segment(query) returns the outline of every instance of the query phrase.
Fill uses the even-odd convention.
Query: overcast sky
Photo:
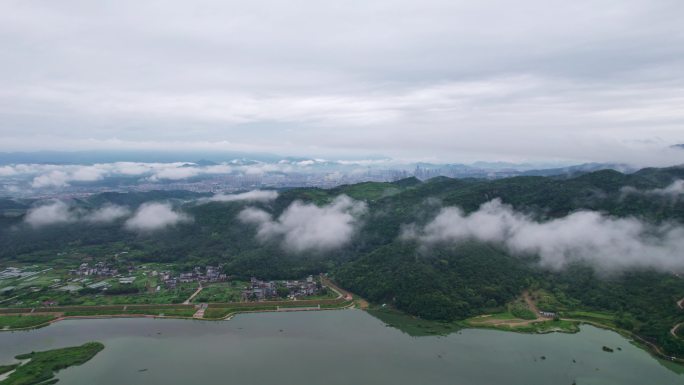
[[[255,151],[292,155],[328,157],[382,155],[402,159],[445,161],[510,160],[624,161],[645,165],[684,163],[684,151],[667,150],[668,146],[684,141],[684,0],[511,0],[273,1],[66,1],[7,0],[0,2],[0,151],[116,149],[197,149]]]

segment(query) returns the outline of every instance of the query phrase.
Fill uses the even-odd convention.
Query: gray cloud
[[[360,224],[359,219],[367,210],[366,204],[352,199],[345,195],[340,195],[331,203],[322,207],[297,201],[293,202],[276,220],[270,214],[262,210],[254,208],[248,208],[239,213],[239,218],[242,222],[258,225],[257,238],[263,241],[282,238],[283,247],[294,252],[317,251],[323,251],[342,247],[350,241],[354,233]]]
[[[193,221],[191,217],[184,213],[175,211],[171,205],[167,203],[145,203],[139,207],[132,217],[126,221],[125,226],[128,230],[146,232],[158,230],[181,223]]]
[[[405,228],[402,235],[403,239],[416,239],[426,245],[444,242],[460,242],[471,240],[501,244],[514,254],[531,254],[538,255],[543,266],[559,269],[574,261],[587,262],[601,269],[611,271],[632,268],[651,267],[666,271],[681,271],[684,267],[684,227],[677,224],[656,225],[645,223],[635,218],[613,218],[591,211],[576,212],[562,218],[541,222],[536,221],[526,214],[514,211],[512,207],[496,199],[482,205],[479,210],[467,215],[457,207],[444,208],[432,221],[422,228],[412,225]]]
[[[24,219],[26,223],[27,223],[33,227],[39,227],[56,224],[73,222],[78,219],[77,213],[65,202],[57,200],[29,209]]]
[[[344,6],[296,0],[287,4],[269,0],[259,3],[204,1],[192,4],[171,0],[162,5],[125,0],[117,2],[117,9],[73,0],[56,3],[12,2],[0,3],[0,43],[8,59],[0,62],[0,150],[74,149],[196,149],[256,151],[318,156],[376,154],[380,148],[390,157],[465,162],[481,159],[519,161],[544,159],[580,161],[619,161],[641,165],[684,163],[684,151],[659,151],[682,140],[684,81],[680,75],[684,60],[684,36],[680,32],[684,4],[679,0],[577,0],[523,0],[514,5],[505,0],[471,1],[450,0],[353,2]],[[172,178],[181,171],[167,171]]]
[[[273,190],[254,190],[246,192],[235,194],[217,194],[210,198],[202,199],[201,202],[231,202],[235,201],[262,202],[266,202],[274,200],[279,196],[278,192]]]

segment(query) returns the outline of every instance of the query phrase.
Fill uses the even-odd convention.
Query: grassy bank
[[[44,325],[56,318],[54,315],[0,315],[0,330],[8,330],[28,328]]]
[[[372,306],[366,310],[369,314],[379,319],[389,327],[394,327],[409,335],[414,336],[446,335],[457,331],[463,329],[464,325],[460,322],[443,322],[426,320],[413,316],[392,308]]]
[[[230,315],[237,314],[244,312],[261,312],[276,311],[278,307],[291,309],[316,307],[320,305],[320,309],[324,310],[346,308],[354,303],[351,301],[335,301],[323,300],[318,302],[302,304],[300,303],[287,302],[282,305],[275,305],[271,303],[245,303],[241,306],[225,306],[221,304],[210,304],[204,314],[204,319],[209,320],[215,320],[222,319]]]
[[[179,317],[192,317],[195,312],[195,308],[167,308],[163,309],[153,308],[135,308],[137,309],[119,310],[100,310],[94,309],[90,310],[68,311],[63,314],[68,317],[85,316],[106,316],[110,315],[114,316],[133,315],[147,315],[156,316]]]
[[[3,385],[25,385],[51,383],[55,373],[61,370],[69,367],[83,364],[91,359],[104,348],[104,345],[98,342],[90,342],[80,346],[63,348],[40,352],[33,352],[16,356],[15,358],[19,360],[30,360],[16,368],[5,380],[0,382]]]

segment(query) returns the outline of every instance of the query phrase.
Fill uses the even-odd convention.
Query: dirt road
[[[530,296],[529,292],[526,289],[522,294],[523,298],[527,305],[530,310],[534,312],[537,317],[537,319],[544,319],[544,318],[540,316],[540,312],[535,303]]]
[[[201,283],[200,281],[198,289],[185,301],[184,300],[183,304],[186,305],[190,304],[195,297],[201,292],[203,288]]]

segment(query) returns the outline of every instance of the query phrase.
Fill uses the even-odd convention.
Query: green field
[[[198,283],[180,283],[175,289],[167,289],[157,274],[153,276],[152,272],[171,269],[168,265],[154,264],[148,264],[143,268],[137,269],[132,275],[122,274],[124,276],[135,276],[135,282],[131,284],[121,284],[118,277],[80,277],[68,274],[68,268],[60,267],[45,271],[31,277],[0,280],[0,306],[29,308],[43,306],[43,302],[55,302],[62,306],[85,306],[127,304],[165,304],[182,303],[197,289]],[[87,287],[99,283],[108,283],[108,290],[91,289]],[[47,270],[44,266],[33,265],[31,266],[18,266],[35,271]],[[71,286],[78,289],[74,291],[62,290],[63,286]],[[70,268],[77,267],[71,264]]]
[[[225,302],[239,302],[241,299],[241,293],[243,289],[247,284],[247,282],[239,281],[233,281],[229,282],[220,282],[207,284],[198,296],[193,299],[193,303]]]

